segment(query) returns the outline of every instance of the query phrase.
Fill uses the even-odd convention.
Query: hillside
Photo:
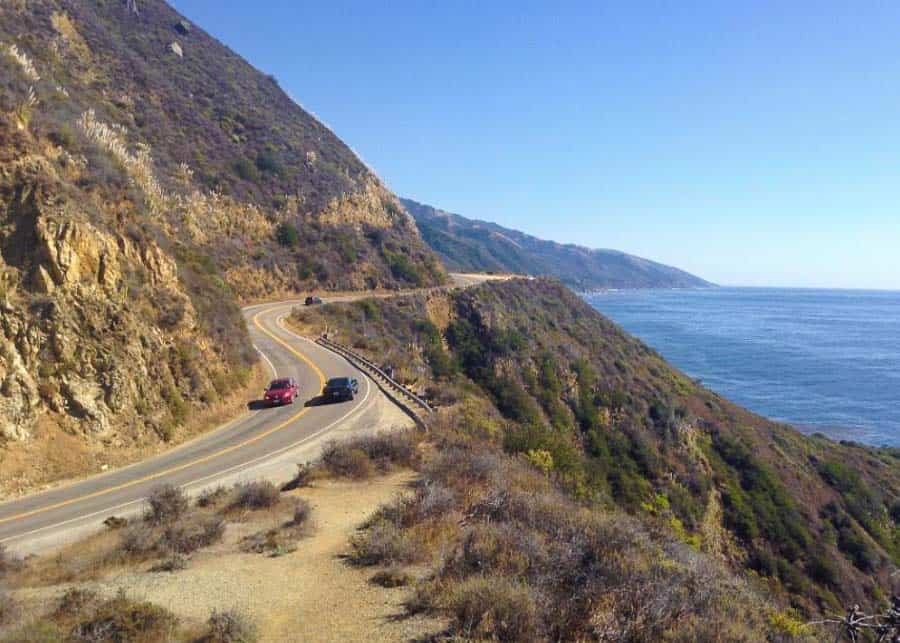
[[[457,272],[490,272],[552,276],[574,289],[584,291],[608,288],[709,288],[712,284],[681,270],[614,250],[595,250],[571,244],[562,244],[544,240],[488,222],[473,220],[406,199],[400,200],[416,220],[423,238],[440,257],[449,270]]]
[[[754,415],[707,390],[666,363],[658,354],[622,331],[557,282],[541,279],[489,283],[467,290],[327,306],[317,311],[296,311],[295,320],[310,332],[327,323],[330,336],[366,352],[446,410],[453,410],[459,430],[543,469],[566,494],[601,510],[624,510],[670,541],[679,541],[742,574],[766,597],[809,614],[838,610],[854,602],[875,607],[892,589],[891,573],[900,559],[900,462],[897,451],[834,443],[823,437],[811,437]]]
[[[4,463],[0,486],[21,488],[91,467],[98,448],[113,454],[157,448],[163,442],[181,439],[188,420],[223,406],[249,383],[257,358],[247,338],[238,306],[243,301],[317,289],[394,288],[442,283],[445,273],[401,205],[343,142],[295,103],[269,78],[159,0],[84,2],[72,0],[32,0],[0,3],[0,336],[0,380],[5,394],[0,402],[0,456]],[[55,461],[76,470],[51,470]]]

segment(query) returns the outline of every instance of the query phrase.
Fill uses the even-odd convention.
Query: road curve
[[[367,377],[342,358],[284,328],[281,320],[297,302],[287,301],[247,307],[244,312],[251,338],[271,370],[281,377],[294,376],[299,383],[301,395],[294,404],[279,408],[250,408],[245,414],[221,427],[162,454],[119,469],[46,491],[0,504],[0,543],[22,552],[37,551],[37,543],[52,540],[52,544],[61,544],[54,534],[95,529],[107,516],[129,514],[139,510],[149,491],[163,483],[171,483],[195,491],[298,449],[347,423],[368,413],[377,395],[376,388]],[[360,380],[360,393],[353,401],[335,404],[318,404],[316,397],[327,377],[351,374]]]

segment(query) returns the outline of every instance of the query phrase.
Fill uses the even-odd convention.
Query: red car
[[[299,388],[294,378],[279,378],[271,381],[264,394],[265,403],[272,405],[292,404],[295,399],[299,396]]]

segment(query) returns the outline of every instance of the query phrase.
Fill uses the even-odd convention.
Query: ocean
[[[617,291],[584,295],[591,305],[657,351],[678,368],[725,397],[763,416],[792,424],[804,432],[821,432],[835,439],[853,440],[874,445],[900,446],[900,292],[835,290],[744,288],[721,288],[706,290],[671,290]]]

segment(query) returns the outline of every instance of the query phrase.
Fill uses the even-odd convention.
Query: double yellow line
[[[170,468],[146,476],[75,498],[62,501],[43,507],[0,519],[0,524],[3,524],[37,515],[84,501],[99,497],[156,479],[164,477],[244,448],[269,436],[283,429],[297,420],[309,411],[309,407],[305,407],[298,412],[274,427],[247,439],[242,442],[222,449],[216,452]],[[260,324],[258,319],[264,311],[259,311],[252,319],[253,324],[260,330],[301,360],[318,376],[320,389],[324,386],[326,379],[324,374],[319,367],[303,354]]]

